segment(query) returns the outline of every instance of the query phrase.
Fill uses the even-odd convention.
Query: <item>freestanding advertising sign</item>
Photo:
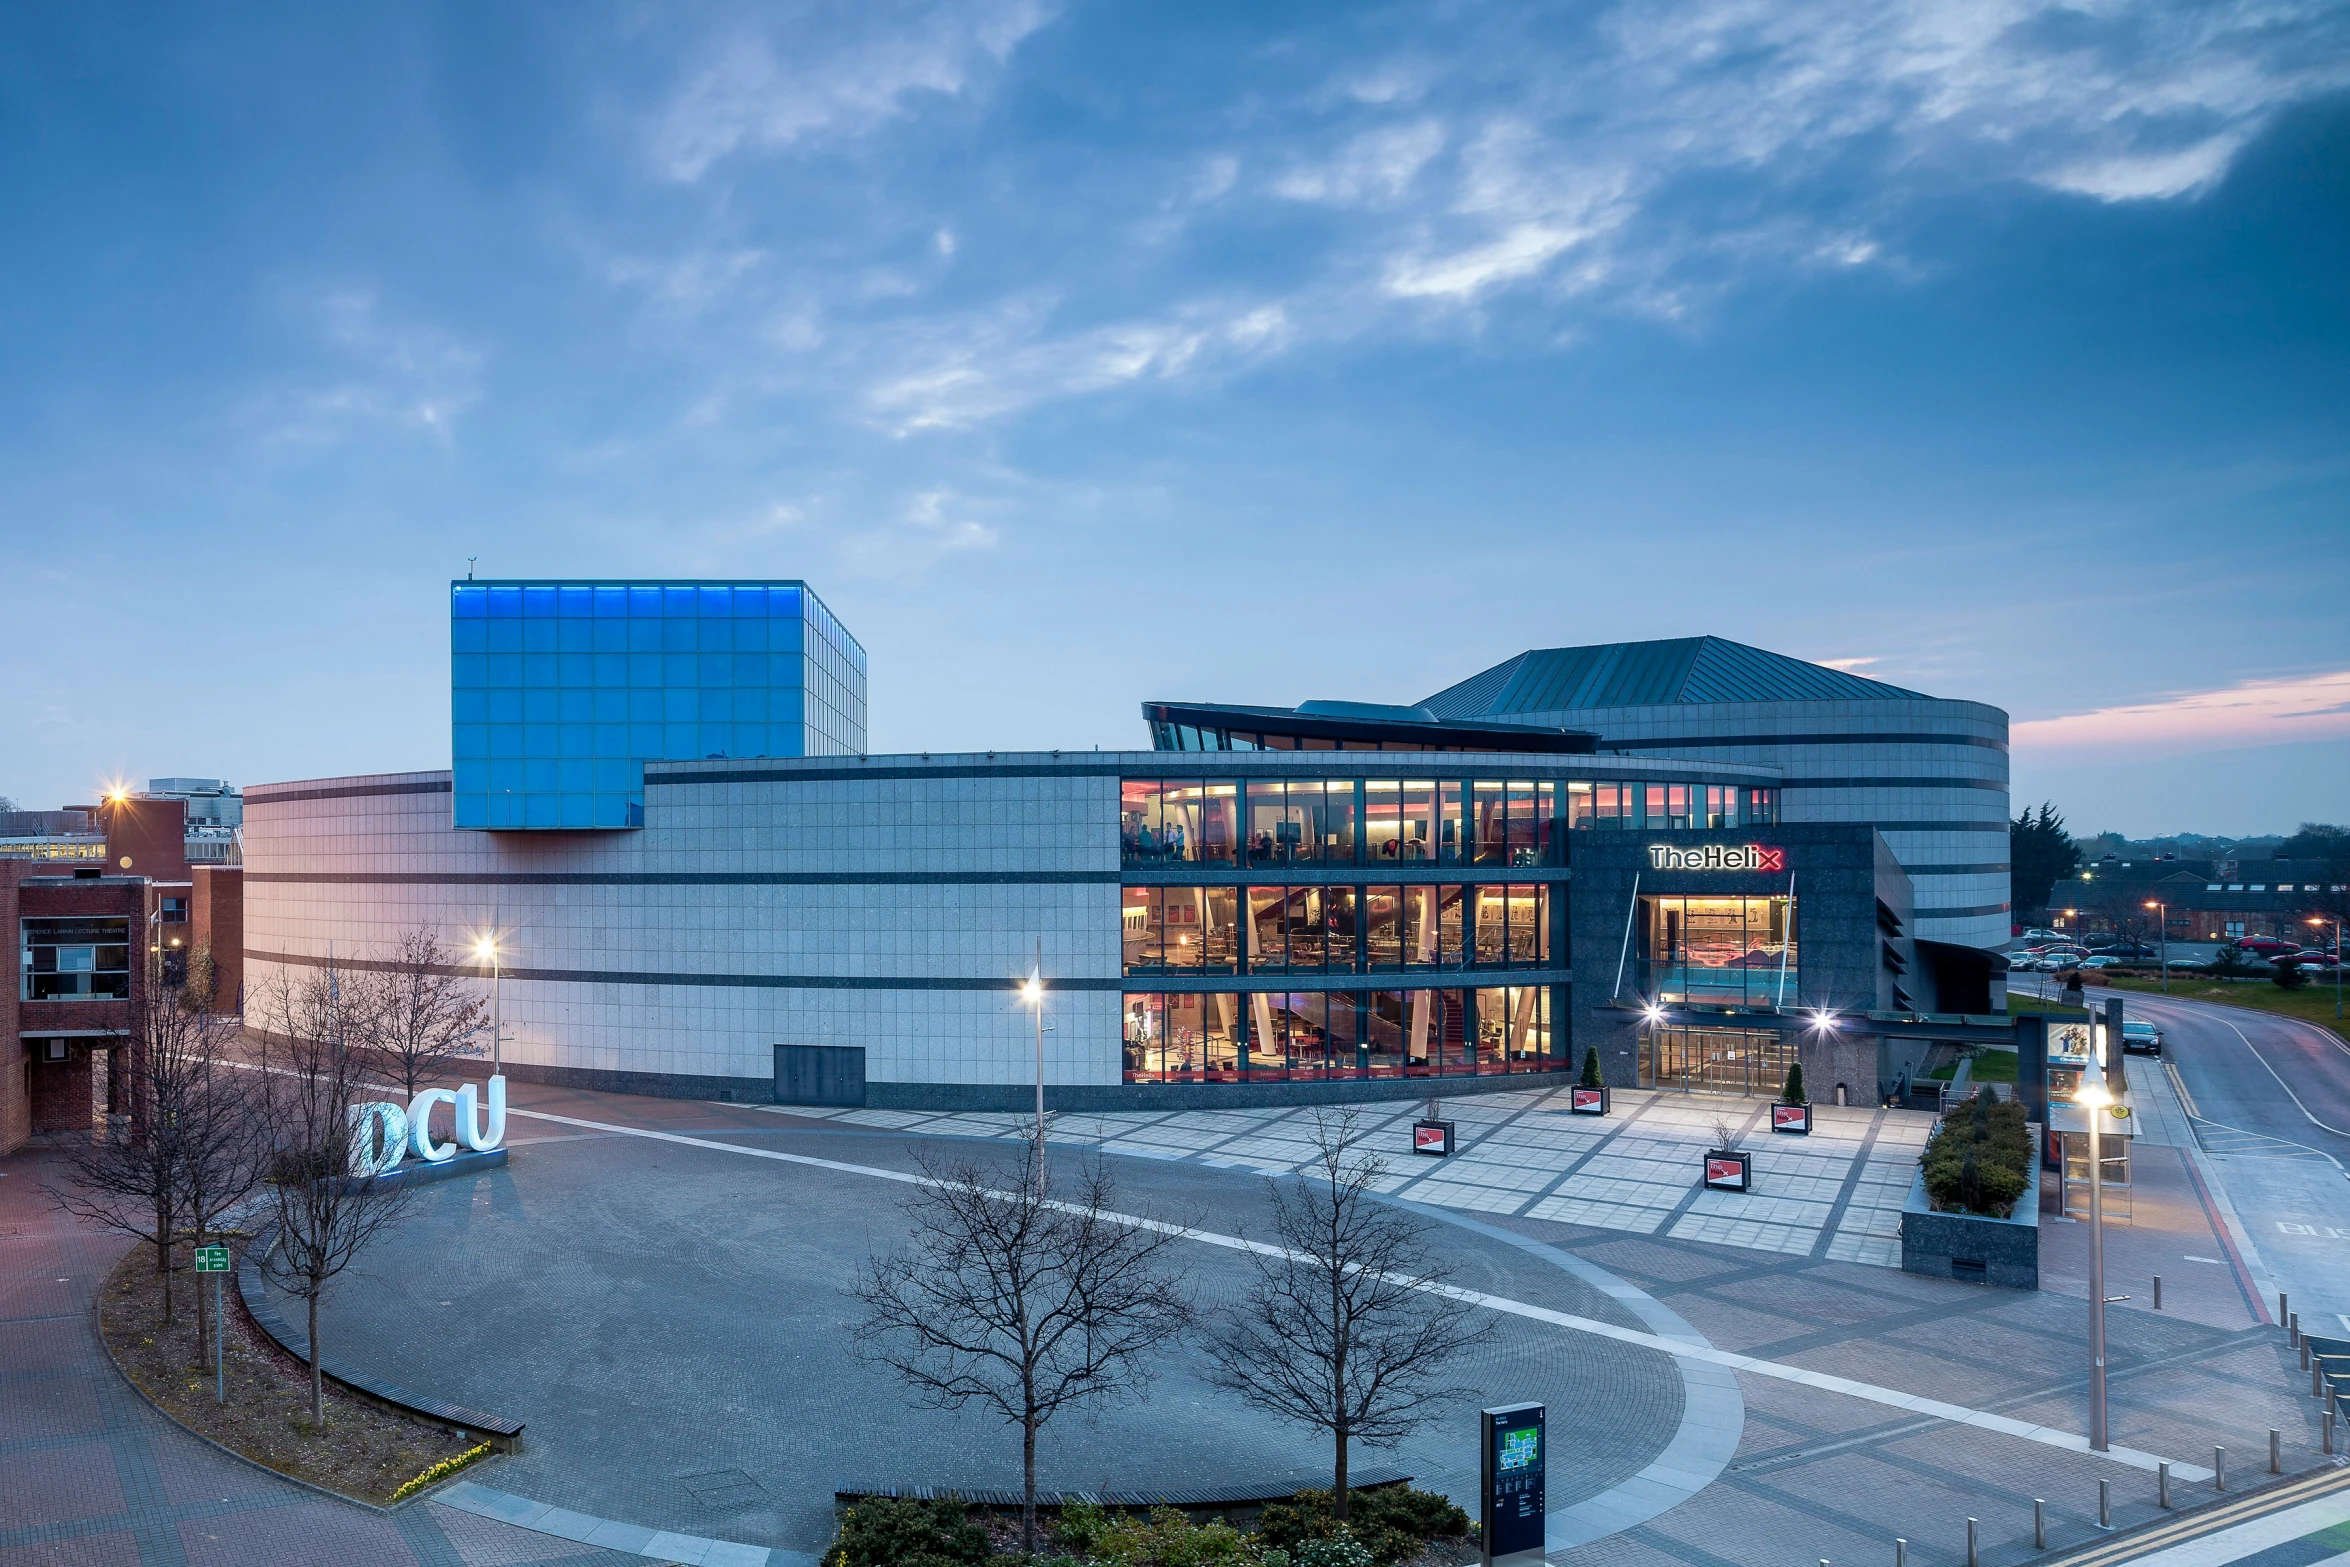
[[[1415,1153],[1432,1156],[1448,1156],[1455,1149],[1455,1123],[1449,1120],[1433,1119],[1415,1120],[1413,1128],[1413,1148]]]
[[[1480,1531],[1483,1567],[1498,1563],[1531,1564],[1543,1561],[1546,1522],[1545,1483],[1545,1406],[1536,1402],[1481,1410],[1482,1472]]]
[[[1576,1114],[1606,1115],[1610,1113],[1609,1090],[1603,1086],[1597,1087],[1575,1086],[1570,1088],[1570,1111]]]
[[[1779,1103],[1771,1106],[1771,1129],[1774,1133],[1808,1135],[1812,1128],[1812,1111],[1809,1103],[1791,1104]]]

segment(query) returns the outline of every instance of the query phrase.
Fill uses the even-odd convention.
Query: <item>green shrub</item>
[[[2289,961],[2275,964],[2272,981],[2281,989],[2289,991],[2300,989],[2309,982],[2306,974],[2299,963]]]
[[[1122,1515],[1105,1519],[1084,1553],[1099,1567],[1246,1567],[1254,1557],[1248,1537],[1222,1521],[1196,1526],[1180,1511],[1165,1507],[1153,1509],[1147,1517]],[[1061,1542],[1071,1545],[1065,1513]]]
[[[967,1520],[965,1504],[952,1496],[928,1500],[871,1498],[857,1502],[843,1514],[836,1540],[823,1559],[823,1567],[955,1567],[985,1561],[993,1552],[987,1530]]]
[[[1293,1558],[1296,1567],[1375,1567],[1373,1554],[1343,1530],[1339,1534],[1307,1542],[1298,1549]]]
[[[1091,1556],[1097,1543],[1110,1527],[1113,1520],[1102,1508],[1091,1502],[1080,1501],[1065,1505],[1059,1513],[1052,1530],[1055,1539],[1063,1548],[1079,1557]]]
[[[2020,1102],[1996,1102],[1987,1086],[1964,1105],[1949,1110],[1921,1156],[1926,1190],[1935,1210],[2008,1217],[2029,1184],[2031,1161],[2035,1151]]]
[[[1389,1567],[1417,1556],[1429,1540],[1464,1536],[1470,1527],[1466,1514],[1442,1495],[1399,1486],[1352,1491],[1347,1525],[1340,1525],[1332,1514],[1333,1494],[1326,1490],[1302,1490],[1292,1503],[1274,1503],[1264,1508],[1259,1525],[1260,1538],[1268,1545],[1289,1551],[1298,1567],[1308,1567],[1303,1552],[1310,1543],[1337,1539],[1342,1531],[1352,1536],[1350,1544],[1367,1551],[1371,1567]]]
[[[1603,1069],[1598,1047],[1594,1045],[1588,1049],[1585,1057],[1580,1080],[1580,1087],[1604,1087]]]
[[[1790,1063],[1780,1098],[1781,1104],[1796,1105],[1805,1103],[1804,1080],[1800,1061]]]

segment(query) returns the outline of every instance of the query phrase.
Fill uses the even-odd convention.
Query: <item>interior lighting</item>
[[[1647,1004],[1644,1009],[1644,1015],[1647,1021],[1653,1024],[1663,1021],[1665,1017],[1665,1010],[1661,1005],[1652,1002]]]

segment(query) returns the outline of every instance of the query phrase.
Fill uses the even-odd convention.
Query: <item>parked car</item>
[[[2122,1044],[2125,1053],[2140,1053],[2158,1056],[2162,1054],[2162,1036],[2158,1027],[2149,1020],[2126,1018],[2123,1025]]]
[[[2095,954],[2080,961],[2077,966],[2084,970],[2098,970],[2116,966],[2124,960],[2105,954]]]
[[[2101,954],[2124,960],[2140,960],[2156,958],[2160,953],[2159,947],[2143,943],[2122,942],[2100,949]]]
[[[2272,956],[2279,953],[2292,953],[2300,951],[2300,944],[2295,941],[2273,937],[2255,936],[2238,939],[2234,944],[2240,952],[2262,956]]]
[[[2338,961],[2332,953],[2308,950],[2295,952],[2272,954],[2269,959],[2272,965],[2290,961],[2305,969],[2323,969],[2330,970],[2338,966]]]

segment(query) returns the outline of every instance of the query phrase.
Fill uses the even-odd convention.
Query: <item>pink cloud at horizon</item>
[[[2103,708],[2084,713],[2018,722],[2011,726],[2011,744],[2017,749],[2112,752],[2124,749],[2150,756],[2214,749],[2328,740],[2350,736],[2350,668],[2283,679],[2253,680],[2217,690],[2180,693],[2151,702]]]

